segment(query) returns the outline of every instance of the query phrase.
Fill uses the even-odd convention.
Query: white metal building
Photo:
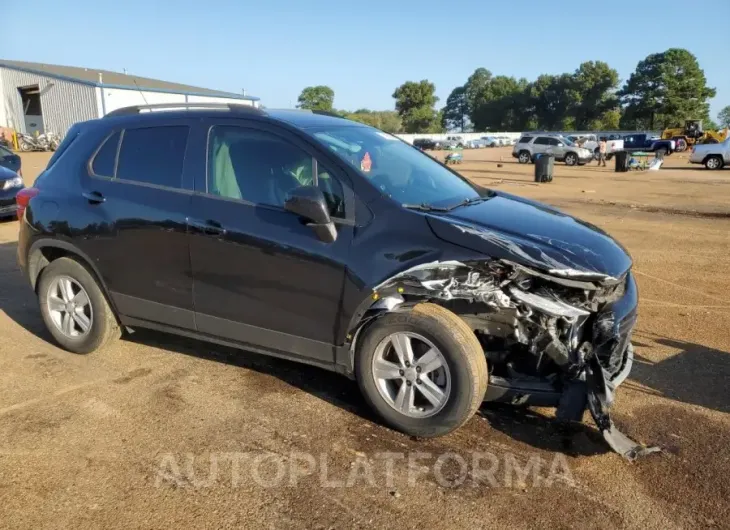
[[[258,106],[258,98],[240,94],[230,93],[96,69],[4,60],[0,59],[0,127],[7,127],[25,133],[44,132],[53,132],[62,136],[75,122],[98,118],[120,107],[149,103],[234,103]]]

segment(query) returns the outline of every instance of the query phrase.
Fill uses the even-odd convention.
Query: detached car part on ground
[[[139,106],[73,127],[41,176],[19,198],[19,264],[37,294],[43,319],[55,340],[70,351],[84,354],[99,349],[126,329],[146,327],[312,364],[356,379],[368,403],[392,427],[414,436],[444,436],[470,419],[483,400],[556,407],[559,420],[579,423],[587,407],[610,447],[630,460],[648,450],[618,433],[609,416],[615,389],[627,378],[632,364],[631,333],[635,323],[638,297],[627,251],[600,229],[537,202],[479,187],[436,160],[390,135],[358,123],[308,112],[231,108],[227,112],[191,109],[141,113]],[[153,186],[137,184],[138,174],[168,179]],[[258,170],[250,175],[236,165],[242,159]],[[256,198],[244,195],[260,183]],[[175,166],[183,175],[166,175]]]

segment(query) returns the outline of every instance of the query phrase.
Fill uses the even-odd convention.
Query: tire
[[[578,161],[578,156],[574,153],[571,152],[567,153],[564,159],[565,164],[569,166],[573,166],[577,165]]]
[[[31,145],[25,140],[21,138],[19,141],[19,148],[21,152],[28,152],[32,150],[33,149]]]
[[[105,297],[92,274],[81,264],[72,258],[62,257],[53,261],[43,269],[38,285],[38,300],[42,316],[47,328],[58,344],[65,349],[74,353],[85,354],[102,348],[113,339],[118,339],[122,334],[116,319]],[[73,331],[77,331],[77,337],[62,330],[63,324],[58,325],[58,311],[51,310],[49,295],[56,299],[64,297],[53,296],[63,291],[57,284],[71,279],[71,284],[84,289],[88,299],[89,311],[85,313],[89,325],[87,331],[83,332],[81,320],[77,321],[77,316],[70,318]],[[80,289],[76,289],[75,294],[80,294]],[[65,317],[61,317],[61,322],[65,322]]]
[[[486,392],[488,378],[486,358],[482,348],[471,328],[457,315],[435,304],[421,303],[406,311],[389,313],[374,322],[368,329],[357,350],[355,360],[355,374],[361,390],[367,402],[390,427],[412,436],[425,437],[436,437],[450,433],[465,423],[478,409]],[[409,334],[415,363],[398,372],[405,365],[397,363],[393,339]],[[434,347],[437,351],[443,365],[422,379],[413,379],[420,377],[415,371],[419,369],[418,361],[425,356],[424,351],[431,351]],[[411,407],[412,412],[406,413],[397,409],[397,399],[387,400],[384,394],[400,395],[402,390],[410,387],[414,404],[418,401],[431,409],[432,413],[419,407]],[[388,351],[396,361],[389,364],[397,371],[395,377],[387,377],[385,391],[383,378],[377,379],[373,361],[382,359],[383,351]],[[429,392],[439,379],[430,379],[439,373],[448,383],[441,395],[446,396],[439,408],[424,398],[423,389]],[[429,385],[422,383],[427,377]]]
[[[519,152],[518,157],[518,162],[521,164],[526,164],[530,162],[531,162],[531,156],[529,152],[525,150]]]
[[[719,156],[714,155],[707,158],[704,162],[705,167],[710,170],[717,170],[722,169],[724,164],[723,159]]]
[[[678,152],[682,152],[686,151],[688,147],[688,143],[685,138],[679,137],[681,138],[675,138],[675,151]]]

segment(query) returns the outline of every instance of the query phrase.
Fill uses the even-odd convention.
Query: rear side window
[[[117,164],[116,178],[130,181],[175,188],[181,188],[183,164],[189,130],[188,126],[163,126],[135,129],[126,129],[122,137],[122,141]]]
[[[549,139],[544,137],[538,137],[534,142],[535,145],[549,145]]]
[[[554,138],[549,138],[548,141],[548,145],[557,146],[561,143],[558,139]]]
[[[114,178],[114,168],[117,154],[120,132],[116,132],[106,139],[96,154],[91,165],[92,173],[97,176]]]
[[[529,143],[532,138],[533,137],[528,136],[524,136],[519,139],[518,143]]]

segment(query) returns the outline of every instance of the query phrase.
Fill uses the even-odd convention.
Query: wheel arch
[[[34,242],[31,246],[28,253],[28,276],[33,290],[37,292],[38,285],[38,281],[44,269],[53,261],[62,257],[69,257],[76,260],[87,268],[97,282],[102,292],[110,306],[117,320],[119,320],[117,309],[100,272],[91,258],[72,243],[65,241],[53,239],[41,239]]]

